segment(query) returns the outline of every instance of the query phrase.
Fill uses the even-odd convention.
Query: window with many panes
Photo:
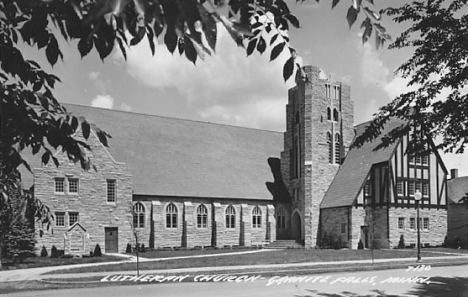
[[[208,211],[206,206],[202,204],[197,209],[197,228],[207,228],[207,215]]]
[[[425,218],[423,219],[423,223],[422,227],[424,230],[428,230],[429,228],[429,218]]]
[[[177,209],[175,205],[171,203],[166,208],[166,228],[177,228],[177,219],[178,213]]]
[[[112,179],[108,179],[107,182],[107,202],[115,202],[116,200],[116,180]]]
[[[415,183],[413,182],[408,182],[408,191],[410,196],[413,196],[415,191]]]
[[[327,132],[327,143],[329,151],[329,163],[332,164],[333,164],[333,149],[332,136],[330,132]]]
[[[252,227],[255,228],[261,228],[261,217],[262,219],[261,211],[260,207],[256,206],[255,206],[252,211]]]
[[[136,228],[144,228],[145,220],[145,211],[144,207],[141,203],[137,202],[133,207],[133,227]]]
[[[424,197],[428,197],[429,195],[429,187],[428,183],[423,183],[422,186],[422,194]]]
[[[225,214],[226,228],[235,228],[235,220],[236,216],[234,207],[231,205],[229,205],[226,209]]]
[[[68,178],[68,192],[70,193],[77,194],[79,191],[79,182],[78,178]]]
[[[405,222],[405,218],[403,217],[399,217],[398,220],[398,229],[404,229]]]
[[[416,221],[414,217],[411,217],[410,220],[409,224],[410,224],[409,228],[411,229],[415,229],[416,227]]]
[[[403,196],[404,192],[404,182],[400,180],[398,181],[397,182],[397,193],[399,196]]]
[[[415,189],[416,193],[417,191],[421,192],[422,188],[421,190],[421,183],[419,182],[415,182]]]
[[[284,229],[286,228],[285,211],[283,207],[279,207],[277,210],[276,214],[277,218],[277,225],[278,229]]]
[[[65,213],[63,212],[56,212],[55,215],[55,226],[58,227],[64,227],[65,225]]]
[[[367,181],[364,187],[364,196],[368,197],[371,196],[372,192],[371,184],[370,181]]]
[[[79,221],[79,213],[77,212],[69,212],[69,226],[71,226],[77,222]]]
[[[65,178],[55,178],[55,193],[63,193],[65,192],[64,179]]]
[[[340,136],[337,132],[337,134],[335,134],[335,164],[340,164],[341,162],[341,149],[340,151],[341,144],[340,140]]]
[[[422,156],[422,164],[424,165],[428,165],[429,159],[430,158],[426,155],[424,156]]]

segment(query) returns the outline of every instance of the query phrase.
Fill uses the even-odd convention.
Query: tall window
[[[78,178],[68,178],[68,188],[69,193],[73,193],[77,194],[78,192],[79,186],[79,182]]]
[[[178,212],[176,207],[175,205],[171,203],[166,208],[166,228],[177,228],[177,216]]]
[[[413,182],[408,182],[408,191],[410,196],[413,196],[415,191],[415,183]]]
[[[429,228],[429,218],[425,218],[423,219],[423,223],[422,227],[424,230],[428,230]]]
[[[261,228],[261,218],[262,220],[261,209],[257,206],[256,205],[253,209],[252,214],[252,224],[253,228]]]
[[[339,117],[339,113],[338,113],[337,109],[334,108],[333,113],[333,120],[336,122],[338,122]]]
[[[107,182],[107,202],[115,202],[116,200],[116,180],[110,179],[108,179]]]
[[[429,195],[429,187],[428,183],[423,183],[422,186],[422,194],[424,197],[428,197]]]
[[[334,88],[334,99],[339,99],[340,95],[339,97],[340,94],[339,92],[340,90],[340,86],[335,85]]]
[[[331,120],[331,110],[329,106],[327,109],[327,120]]]
[[[369,197],[370,197],[372,193],[372,189],[370,181],[367,181],[364,187],[364,196]]]
[[[426,155],[422,156],[422,164],[424,165],[428,165],[429,159],[430,158]]]
[[[299,124],[300,122],[300,115],[298,110],[295,115],[295,124]]]
[[[414,217],[411,217],[410,220],[410,229],[415,229],[416,227],[416,221]]]
[[[346,223],[341,223],[341,233],[344,234],[346,233]]]
[[[64,178],[55,178],[55,193],[64,193],[65,189],[64,184]]]
[[[300,159],[301,159],[300,153],[300,149],[298,137],[294,137],[293,152],[293,160],[294,174],[294,178],[298,178],[300,177],[301,165]]]
[[[417,164],[421,164],[421,156],[415,156],[415,163]]]
[[[56,212],[55,215],[55,223],[56,227],[64,227],[65,225],[65,213],[63,212]]]
[[[225,214],[226,224],[226,228],[235,228],[235,222],[236,216],[234,207],[231,205],[229,205],[226,209]]]
[[[202,204],[197,209],[197,228],[207,228],[207,214],[208,212],[206,206]]]
[[[400,197],[401,196],[404,194],[403,189],[403,181],[399,180],[397,182],[397,193]]]
[[[405,218],[403,217],[399,217],[398,220],[398,229],[404,229]]]
[[[286,228],[285,211],[283,207],[279,207],[276,212],[277,216],[276,221],[277,219],[277,228],[280,229],[284,229]]]
[[[335,134],[335,164],[340,164],[341,160],[340,142],[340,136],[337,132],[337,134]]]
[[[329,151],[329,163],[332,164],[333,164],[333,148],[332,137],[330,132],[327,132],[327,143]]]
[[[139,202],[135,204],[133,208],[133,227],[136,228],[144,228],[145,220],[145,211],[144,206],[140,203]]]
[[[330,98],[330,84],[325,84],[325,88],[326,98]]]
[[[77,212],[69,212],[69,226],[71,226],[77,222],[79,221],[79,213]]]

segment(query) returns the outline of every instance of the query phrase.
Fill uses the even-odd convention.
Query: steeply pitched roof
[[[82,116],[112,136],[108,150],[117,162],[125,162],[129,172],[133,174],[133,194],[140,195],[176,196],[193,197],[273,199],[267,188],[265,183],[274,179],[267,161],[269,157],[279,157],[283,147],[283,133],[223,125],[105,109],[65,104],[68,111],[77,116]]]
[[[389,160],[398,144],[398,141],[385,148],[374,150],[380,144],[380,139],[375,139],[374,141],[365,143],[362,147],[351,149],[348,153],[343,164],[342,164],[321,203],[321,208],[328,208],[346,206],[352,205],[367,177],[373,164],[384,162]],[[384,135],[395,128],[407,123],[403,120],[395,118],[386,123],[381,135]],[[361,135],[370,122],[366,122],[355,127],[355,131],[356,135]]]
[[[459,203],[462,198],[468,193],[468,176],[464,176],[466,177],[461,177],[448,180],[447,182],[448,190],[447,194],[448,194],[449,203]]]

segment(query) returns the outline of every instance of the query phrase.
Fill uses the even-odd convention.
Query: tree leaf
[[[55,65],[58,59],[59,55],[61,55],[56,38],[51,35],[52,36],[49,40],[49,42],[46,48],[46,54],[48,62],[53,66],[54,65]]]
[[[261,36],[258,41],[257,47],[257,51],[259,51],[262,55],[263,53],[264,52],[266,48],[266,44],[265,39]]]
[[[197,57],[197,52],[192,42],[188,36],[185,36],[184,39],[184,45],[185,55],[189,61],[190,61],[195,64]]]
[[[294,15],[290,14],[288,15],[286,15],[286,19],[296,28],[300,28],[300,24],[299,21]]]
[[[178,39],[177,35],[175,31],[175,27],[171,26],[173,27],[168,27],[164,37],[164,42],[166,45],[166,46],[170,53],[174,53],[175,49],[177,45],[177,39]]]
[[[350,29],[356,20],[358,14],[358,10],[356,9],[351,5],[349,9],[348,10],[347,15],[347,19],[349,26]]]
[[[82,37],[78,43],[78,49],[82,58],[88,54],[91,50],[93,47],[93,43],[89,41],[87,37]]]
[[[292,57],[290,57],[286,62],[283,67],[283,77],[284,81],[287,81],[291,76],[293,72],[294,68],[294,58]]]
[[[283,51],[284,47],[286,44],[287,43],[283,42],[275,46],[271,52],[270,61],[272,61],[276,59],[281,53]]]
[[[42,156],[42,162],[44,165],[48,164],[49,158],[50,160],[50,155],[51,155],[49,151],[46,151]]]
[[[255,38],[251,40],[250,41],[249,43],[246,51],[247,55],[248,56],[252,54],[256,46],[257,42],[258,39]]]

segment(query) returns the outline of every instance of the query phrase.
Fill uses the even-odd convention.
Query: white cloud
[[[98,78],[99,74],[99,72],[97,72],[93,71],[89,73],[89,78],[92,80],[94,80]]]
[[[120,105],[120,109],[124,111],[132,111],[132,110],[131,106],[125,103],[123,103]]]
[[[379,54],[372,46],[369,42],[363,45],[359,44],[358,49],[362,56],[361,63],[361,72],[362,82],[364,86],[372,85],[376,85],[385,86],[387,82],[387,77],[390,72],[389,70],[380,59]]]
[[[91,105],[91,106],[96,107],[111,109],[113,108],[114,100],[110,95],[99,95],[94,99],[92,100]]]
[[[208,121],[242,125],[267,129],[284,129],[284,106],[287,101],[287,89],[295,84],[291,81],[285,84],[282,78],[283,65],[288,57],[286,53],[281,55],[274,62],[269,62],[269,51],[262,56],[255,54],[247,58],[244,49],[237,47],[224,28],[218,27],[218,40],[215,55],[206,57],[204,62],[199,60],[195,66],[184,57],[180,57],[177,51],[172,56],[167,50],[164,44],[156,44],[156,53],[153,58],[146,41],[127,51],[127,61],[125,66],[130,74],[143,85],[162,90],[174,87],[181,95],[189,107],[202,118]],[[113,57],[119,61],[123,61],[121,54],[118,50]],[[271,118],[278,121],[273,124]],[[272,108],[278,105],[282,108]]]

